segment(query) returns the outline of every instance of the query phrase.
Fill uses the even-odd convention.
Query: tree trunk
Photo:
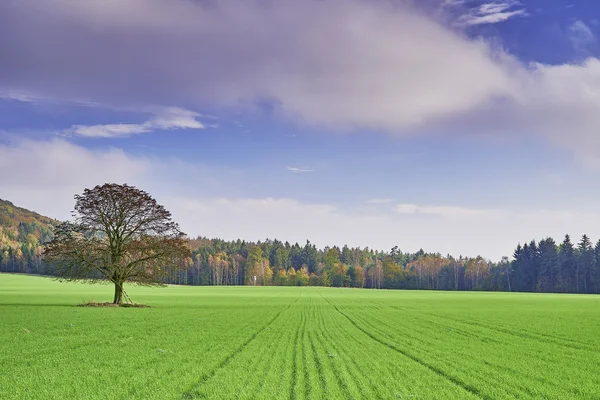
[[[123,282],[115,282],[115,292],[114,297],[113,304],[122,304],[123,294]]]

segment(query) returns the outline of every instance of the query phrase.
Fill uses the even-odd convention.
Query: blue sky
[[[600,170],[600,41],[600,5],[588,0],[472,1],[467,0],[393,1],[340,0],[275,2],[231,0],[217,3],[202,0],[28,1],[7,0],[0,5],[0,165],[0,197],[50,216],[68,218],[75,194],[103,182],[126,182],[147,190],[170,209],[187,234],[253,240],[278,237],[282,240],[371,247],[388,250],[395,245],[406,251],[424,250],[470,256],[481,255],[495,260],[510,254],[517,243],[551,235],[559,239],[566,233],[600,238],[600,189],[596,183]]]

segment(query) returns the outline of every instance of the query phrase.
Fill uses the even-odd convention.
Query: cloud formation
[[[147,181],[153,167],[149,160],[131,157],[121,150],[112,148],[92,151],[60,139],[56,139],[49,141],[20,140],[7,144],[0,143],[0,170],[5,171],[0,176],[0,198],[11,200],[16,204],[44,213],[51,217],[67,219],[74,204],[73,195],[93,186],[107,182],[138,184]]]
[[[443,204],[421,205],[408,203],[395,205],[382,201],[371,202],[380,205],[371,209],[359,210],[343,209],[327,202],[305,202],[287,198],[239,196],[222,196],[208,184],[202,183],[203,193],[189,194],[189,180],[187,176],[176,182],[172,179],[186,170],[194,177],[205,175],[191,165],[172,162],[158,163],[111,148],[89,150],[60,139],[47,141],[19,141],[0,145],[0,169],[11,173],[0,174],[0,198],[11,200],[16,204],[59,219],[67,219],[74,205],[73,195],[103,182],[129,183],[148,191],[174,215],[174,219],[181,224],[183,231],[193,236],[198,235],[228,239],[262,240],[272,238],[302,243],[308,239],[319,246],[332,245],[368,246],[375,249],[388,250],[397,244],[404,251],[416,251],[422,247],[427,251],[474,256],[480,254],[495,260],[511,253],[519,240],[527,241],[549,235],[559,239],[567,232],[578,238],[583,232],[595,238],[600,237],[600,214],[596,212],[578,212],[555,210],[503,210],[460,207]],[[237,186],[244,177],[227,176],[223,182],[228,186]],[[493,229],[494,241],[489,240],[489,229]],[[209,173],[206,179],[214,179]]]
[[[596,37],[590,27],[581,20],[577,20],[569,26],[568,31],[569,38],[573,44],[574,48],[578,51],[582,52],[586,52],[588,46],[596,42]]]
[[[234,107],[260,106],[306,123],[347,129],[362,127],[396,130],[455,113],[465,112],[492,98],[508,95],[511,89],[510,74],[493,60],[491,49],[482,41],[470,41],[411,9],[362,0],[290,1],[229,0],[217,3],[155,0],[88,1],[70,0],[33,0],[29,2],[8,0],[0,5],[0,38],[0,51],[6,60],[0,67],[0,91],[40,92],[48,96],[91,100],[114,104],[156,104]]]
[[[8,0],[0,2],[0,91],[129,106],[146,105],[170,105],[186,109],[227,109],[250,108],[289,118],[303,124],[324,126],[338,131],[366,129],[398,135],[421,134],[429,132],[534,135],[550,140],[553,144],[575,150],[584,160],[600,157],[600,137],[595,133],[599,123],[598,104],[600,61],[595,58],[567,65],[524,64],[482,39],[474,39],[400,2],[349,0],[305,1],[243,0],[209,1],[119,0]],[[525,10],[514,0],[485,3],[463,18],[463,25],[490,23],[525,14]],[[74,127],[74,133],[90,136],[122,136],[145,132],[157,124],[173,128],[182,122],[152,121],[147,124],[118,124],[90,127]],[[584,27],[576,24],[572,31],[584,39]],[[463,2],[451,0],[444,9]]]
[[[424,206],[404,205],[398,208],[404,212],[382,211],[354,213],[342,210],[330,204],[308,203],[282,198],[203,198],[169,197],[165,199],[165,206],[174,211],[174,217],[181,221],[184,231],[195,234],[200,226],[205,235],[231,240],[241,237],[250,240],[278,239],[285,241],[304,243],[307,239],[319,246],[333,245],[368,246],[375,249],[388,250],[397,245],[404,251],[416,252],[420,249],[448,254],[472,256],[481,255],[497,261],[503,256],[511,256],[519,238],[527,242],[534,238],[540,239],[549,235],[560,241],[566,232],[578,238],[585,232],[593,237],[600,237],[600,213],[565,212],[558,210],[524,210],[517,212],[506,210],[476,210],[442,205]],[[488,234],[493,229],[494,240],[489,240]]]
[[[140,124],[116,124],[94,125],[74,125],[63,133],[67,135],[75,135],[87,137],[106,138],[112,138],[125,137],[137,134],[151,132],[157,130],[190,129],[205,129],[204,125],[196,119],[200,114],[191,111],[179,108],[171,107],[159,111],[152,119]]]
[[[446,219],[468,219],[472,218],[481,219],[499,219],[506,216],[506,212],[499,210],[476,209],[454,206],[444,206],[426,205],[422,206],[413,204],[400,204],[396,206],[396,213],[408,215],[430,215],[440,217]]]
[[[367,204],[387,204],[393,202],[393,199],[389,198],[372,198],[374,199],[369,199],[364,202]]]
[[[509,0],[510,1],[485,3],[475,8],[468,13],[460,17],[457,21],[460,24],[468,26],[487,24],[493,24],[506,21],[511,18],[521,16],[527,16],[527,13],[525,9],[521,7],[521,3],[517,1]],[[460,5],[464,3],[456,3]]]
[[[313,169],[306,167],[295,167],[287,166],[286,169],[291,172],[294,173],[305,173],[314,172],[314,169]]]

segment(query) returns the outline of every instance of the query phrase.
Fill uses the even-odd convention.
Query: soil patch
[[[128,303],[116,304],[108,302],[88,302],[86,303],[79,304],[76,306],[81,307],[112,307],[135,308],[152,308],[151,306],[143,304],[135,303]]]

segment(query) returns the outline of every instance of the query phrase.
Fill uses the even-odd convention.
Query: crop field
[[[134,301],[150,304],[154,308],[83,308],[74,306],[84,301],[112,299],[111,286],[60,283],[46,278],[0,274],[0,399],[239,399],[332,399],[341,398],[392,399],[600,399],[600,297],[579,295],[395,291],[297,287],[209,287],[125,288]]]

